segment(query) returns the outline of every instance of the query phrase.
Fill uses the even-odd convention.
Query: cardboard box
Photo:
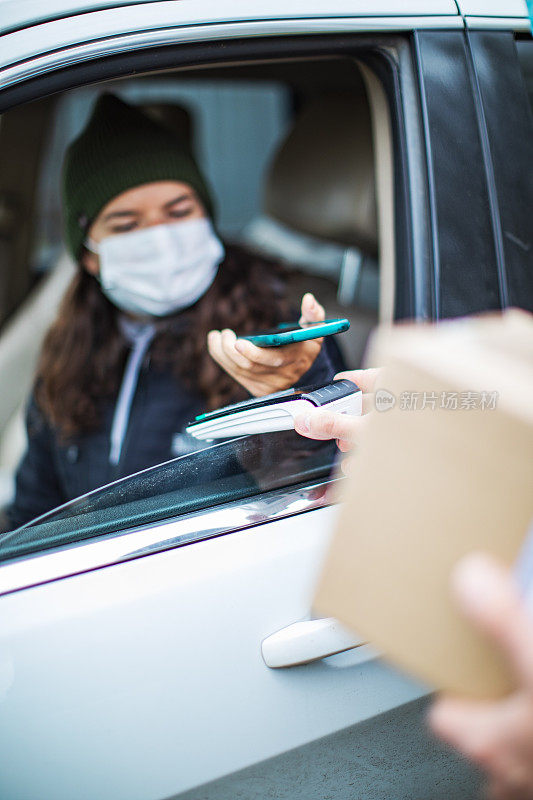
[[[375,391],[377,407],[387,410],[373,411],[342,491],[343,506],[313,604],[321,615],[334,616],[367,639],[396,664],[434,686],[477,697],[499,696],[509,690],[513,681],[499,655],[460,614],[449,595],[450,570],[461,556],[475,550],[489,551],[510,565],[514,561],[533,515],[533,318],[523,312],[514,312],[442,323],[436,326],[402,325],[376,333],[368,356],[373,365],[383,365]]]

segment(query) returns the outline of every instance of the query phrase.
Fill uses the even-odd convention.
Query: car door
[[[415,716],[405,713],[406,705],[428,691],[383,665],[366,645],[338,631],[310,626],[312,588],[336,513],[323,494],[329,484],[328,471],[293,473],[281,481],[276,460],[271,458],[268,473],[279,480],[250,493],[230,491],[207,497],[204,488],[195,495],[200,507],[179,506],[147,518],[145,509],[130,517],[118,517],[109,493],[98,506],[69,508],[49,521],[45,548],[15,552],[0,569],[0,688],[2,705],[0,790],[8,798],[161,798],[196,792],[198,797],[236,796],[236,787],[245,787],[246,796],[267,797],[269,775],[277,774],[275,797],[289,796],[296,777],[307,797],[324,797],[324,776],[331,776],[327,791],[342,798],[356,786],[370,797],[367,779],[390,781],[374,791],[379,796],[413,797],[413,782],[422,778],[416,768],[406,771],[408,781],[398,779],[394,754],[402,737],[419,755],[425,774],[438,774],[444,796],[467,797],[470,776],[426,739],[410,739],[415,720],[421,725],[420,705]],[[442,178],[435,178],[427,151],[438,132],[434,107],[424,111],[412,73],[423,69],[423,47],[442,42],[440,27],[463,29],[454,3],[436,3],[432,21],[421,20],[422,4],[380,3],[380,20],[357,17],[355,4],[324,10],[271,13],[246,25],[246,15],[228,12],[229,24],[219,8],[216,33],[207,17],[186,18],[193,5],[185,1],[181,28],[176,4],[153,4],[153,11],[119,8],[122,28],[112,31],[113,10],[86,15],[83,45],[79,40],[79,18],[46,22],[40,43],[31,34],[31,47],[24,44],[24,31],[13,32],[4,51],[5,104],[81,82],[120,72],[108,60],[131,46],[140,52],[160,34],[162,43],[222,42],[243,35],[300,35],[300,47],[317,47],[305,41],[304,33],[380,32],[382,46],[392,44],[383,31],[411,31],[429,25],[433,31],[412,44],[410,35],[397,63],[394,123],[402,133],[395,142],[396,225],[404,231],[397,238],[395,316],[434,317],[439,243],[447,228],[436,225],[449,200],[435,200]],[[380,725],[396,724],[397,735],[378,756],[372,751],[374,771],[356,761],[354,750],[358,728],[371,738]],[[266,665],[262,647],[266,639],[274,652],[279,666]],[[243,773],[269,760],[267,771],[255,771],[252,785]],[[130,27],[133,13],[142,21],[143,37]],[[262,57],[273,43],[255,44]],[[471,295],[461,308],[474,310]],[[65,38],[56,51],[58,30]],[[425,90],[431,77],[422,71]],[[160,10],[167,21],[157,27]],[[98,42],[105,34],[111,47]],[[343,654],[328,655],[351,645]]]
[[[12,798],[162,798],[174,795],[324,737],[420,697],[427,690],[386,667],[353,633],[318,627],[310,618],[313,586],[336,510],[325,502],[330,480],[318,477],[317,455],[299,457],[284,475],[300,483],[276,489],[269,487],[285,473],[279,463],[260,471],[261,490],[249,486],[249,469],[236,476],[233,454],[248,465],[256,436],[212,447],[118,482],[70,504],[2,541],[0,638],[2,686],[2,796]],[[214,508],[208,508],[210,491],[218,492],[223,485],[232,496],[248,495]],[[295,433],[266,435],[283,439],[286,451]],[[193,491],[193,475],[203,474]],[[345,653],[322,660],[333,652],[348,649]],[[271,636],[283,629],[282,642]],[[198,503],[205,508],[187,514]],[[323,463],[330,462],[330,446]],[[179,511],[177,519],[163,519]]]

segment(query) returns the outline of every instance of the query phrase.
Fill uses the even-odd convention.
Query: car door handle
[[[355,648],[366,643],[353,633],[347,630],[334,618],[323,618],[294,623],[280,630],[264,639],[261,646],[262,656],[266,665],[271,668],[278,668],[296,666],[304,664]]]

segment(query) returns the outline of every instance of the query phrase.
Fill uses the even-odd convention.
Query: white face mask
[[[90,240],[85,244],[90,250],[98,254],[100,259],[100,282],[104,293],[116,306],[125,311],[145,315],[163,316],[192,305],[205,293],[212,284],[225,253],[222,244],[216,235],[209,219],[203,218],[178,223],[163,224],[107,237],[97,244]]]

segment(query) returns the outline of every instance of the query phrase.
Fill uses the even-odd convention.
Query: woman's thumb
[[[325,320],[325,312],[323,307],[317,301],[312,293],[305,293],[302,299],[300,324],[312,322],[319,322]]]

